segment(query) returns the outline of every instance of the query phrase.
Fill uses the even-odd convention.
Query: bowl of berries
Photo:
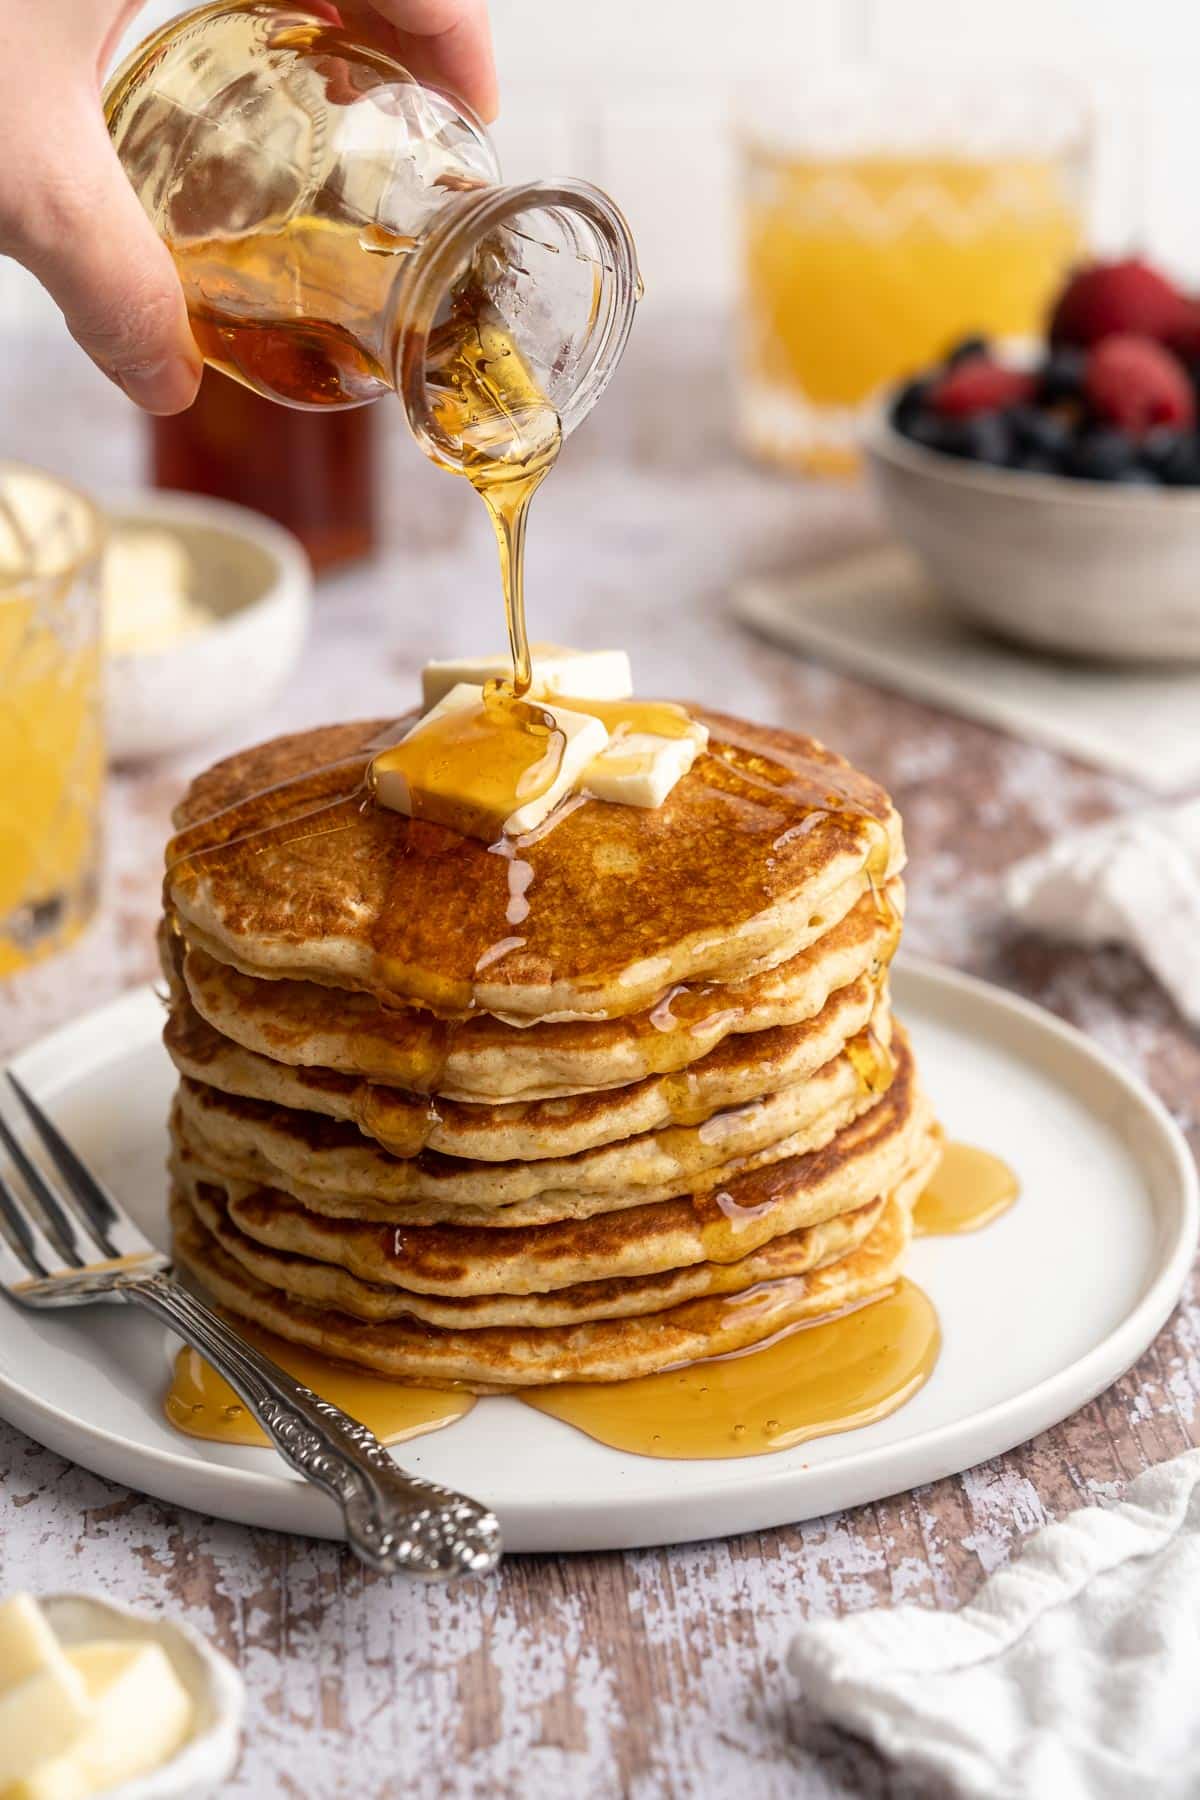
[[[1143,261],[1131,260],[1082,268],[1071,277],[1051,312],[1045,344],[1015,353],[972,338],[888,398],[868,429],[865,455],[893,528],[917,550],[946,599],[989,629],[1047,651],[1119,661],[1200,660],[1200,304]]]

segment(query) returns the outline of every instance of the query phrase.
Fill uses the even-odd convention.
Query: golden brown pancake
[[[202,1180],[173,1191],[242,1266],[259,1280],[316,1307],[338,1310],[369,1321],[408,1318],[453,1329],[473,1329],[495,1325],[543,1326],[581,1323],[594,1318],[618,1318],[662,1310],[693,1298],[743,1291],[760,1282],[805,1273],[849,1254],[876,1225],[884,1204],[882,1197],[852,1212],[773,1241],[732,1264],[706,1263],[646,1276],[595,1281],[540,1294],[443,1297],[367,1282],[337,1266],[269,1247],[239,1231],[230,1218],[225,1190]],[[904,1193],[926,1179],[923,1165],[903,1187]]]
[[[232,1222],[259,1243],[345,1268],[364,1281],[442,1295],[539,1293],[590,1281],[657,1273],[705,1262],[733,1262],[781,1236],[856,1210],[899,1184],[924,1153],[933,1124],[929,1107],[914,1082],[910,1059],[885,1097],[821,1149],[775,1162],[734,1177],[726,1186],[667,1200],[542,1225],[412,1224],[395,1212],[384,1222],[372,1203],[363,1208],[373,1218],[357,1216],[339,1196],[312,1195],[302,1202],[279,1187],[223,1174],[204,1153],[177,1138],[172,1168],[177,1186],[186,1194],[198,1180],[224,1189]]]
[[[431,1385],[464,1385],[482,1392],[562,1381],[615,1381],[749,1348],[784,1331],[860,1303],[886,1291],[898,1277],[912,1227],[908,1205],[891,1198],[870,1234],[848,1255],[811,1272],[762,1284],[743,1294],[708,1296],[650,1314],[553,1327],[491,1327],[454,1331],[411,1320],[371,1322],[312,1306],[257,1279],[226,1247],[233,1228],[224,1219],[214,1237],[183,1199],[176,1197],[171,1212],[176,1258],[222,1306],[284,1337],[335,1358],[399,1380]]]
[[[450,1014],[477,1010],[516,1020],[630,1015],[652,1006],[677,982],[736,980],[780,963],[819,935],[825,902],[857,876],[883,881],[903,866],[899,817],[879,787],[812,739],[701,711],[711,734],[709,746],[657,810],[586,802],[548,830],[511,843],[525,867],[514,888],[515,861],[477,840],[364,802],[363,780],[382,722],[330,727],[278,739],[228,758],[195,781],[177,814],[179,834],[168,848],[166,899],[192,943],[250,975],[304,979],[388,1001],[420,1002]]]
[[[867,1110],[878,1112],[883,1103],[846,1051],[806,1082],[692,1129],[679,1128],[573,1157],[512,1164],[478,1163],[426,1151],[413,1158],[396,1158],[365,1141],[357,1129],[314,1114],[236,1098],[188,1081],[181,1082],[171,1120],[172,1136],[215,1170],[236,1180],[276,1185],[315,1210],[343,1216],[420,1224],[475,1224],[513,1228],[617,1210],[684,1193],[697,1184],[726,1186],[746,1172],[814,1152]],[[892,1111],[901,1119],[912,1109],[912,1058],[898,1030],[894,1050],[873,1046],[872,1063],[887,1083],[898,1080]],[[762,1117],[790,1125],[786,1135],[731,1158],[729,1140],[755,1141]]]
[[[710,1152],[722,1136],[733,1155],[780,1137],[816,1115],[817,1103],[799,1090],[854,1042],[856,1067],[870,1072],[872,1045],[887,1045],[891,1032],[888,998],[865,977],[835,992],[817,1017],[793,1026],[728,1038],[700,1061],[672,1075],[652,1077],[624,1089],[603,1090],[547,1101],[486,1108],[415,1095],[327,1070],[296,1069],[245,1050],[214,1032],[184,1002],[177,1005],[164,1030],[164,1042],[178,1070],[193,1084],[293,1112],[307,1112],[354,1124],[361,1135],[404,1159],[428,1150],[477,1163],[573,1158],[572,1171],[584,1171],[593,1188],[598,1167],[612,1171],[600,1184],[649,1179],[640,1173],[649,1134],[658,1132],[657,1143],[702,1152],[694,1167],[720,1160]],[[880,1053],[874,1079],[886,1084],[886,1058]],[[732,1110],[736,1117],[725,1126],[710,1122]],[[761,1101],[753,1116],[746,1108]]]
[[[459,1021],[442,1020],[426,1009],[381,1004],[368,995],[335,991],[309,981],[255,979],[206,954],[171,930],[162,939],[164,971],[177,1003],[186,992],[199,1014],[224,1037],[276,1063],[355,1075],[413,1093],[478,1103],[549,1099],[630,1085],[655,1074],[669,1074],[694,1063],[731,1036],[796,1024],[820,1014],[836,991],[880,970],[891,956],[903,911],[903,885],[890,881],[881,907],[860,873],[826,904],[818,940],[772,969],[734,983],[674,987],[647,1011],[625,1017],[513,1026],[482,1013]]]
[[[275,1184],[307,1205],[342,1216],[400,1220],[413,1224],[477,1225],[503,1229],[589,1217],[671,1198],[700,1186],[727,1186],[745,1172],[818,1149],[873,1104],[873,1095],[855,1083],[852,1070],[842,1069],[846,1091],[839,1104],[761,1148],[718,1160],[722,1146],[705,1146],[696,1131],[654,1135],[652,1145],[641,1147],[646,1166],[633,1172],[674,1171],[660,1180],[603,1187],[582,1184],[569,1164],[584,1158],[528,1164],[475,1164],[430,1153],[405,1161],[367,1147],[353,1130],[316,1117],[225,1097],[210,1089],[181,1085],[170,1123],[173,1136],[213,1168],[235,1180]],[[610,1172],[607,1152],[583,1153],[601,1165],[592,1172],[599,1180]],[[809,1104],[803,1088],[770,1098]],[[540,1174],[560,1185],[536,1186]],[[662,1142],[671,1135],[678,1141],[673,1151]],[[757,1117],[757,1103],[741,1112]],[[613,1146],[610,1153],[620,1155],[627,1147]]]

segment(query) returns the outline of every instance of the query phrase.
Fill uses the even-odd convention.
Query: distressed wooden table
[[[514,1796],[905,1795],[906,1786],[863,1749],[812,1731],[782,1662],[795,1619],[905,1601],[938,1608],[958,1604],[1044,1519],[1119,1492],[1137,1472],[1200,1440],[1200,1310],[1192,1293],[1136,1368],[1097,1401],[1031,1444],[955,1479],[855,1511],[772,1532],[646,1553],[510,1560],[493,1582],[432,1592],[371,1577],[335,1546],[242,1529],[157,1503],[98,1479],[0,1425],[0,1589],[94,1587],[130,1603],[183,1611],[240,1664],[250,1688],[249,1732],[232,1796]],[[675,322],[669,334],[647,331],[598,416],[572,444],[535,510],[529,585],[534,635],[629,646],[642,690],[677,692],[815,732],[884,780],[903,809],[911,858],[908,945],[1030,996],[1081,1027],[1152,1084],[1196,1143],[1200,1048],[1143,970],[1125,955],[1069,952],[1018,936],[1001,911],[998,880],[1009,863],[1066,827],[1138,802],[1137,792],[1062,759],[788,657],[744,635],[726,616],[727,587],[735,573],[815,559],[878,530],[864,495],[799,488],[741,465],[727,447],[718,332]],[[407,706],[423,659],[500,641],[499,599],[487,527],[473,495],[428,468],[395,431],[387,442],[388,544],[375,564],[321,588],[312,650],[288,699],[242,734]],[[228,744],[113,778],[107,887],[99,921],[69,955],[0,990],[0,1055],[153,971],[152,932],[167,811],[187,772]],[[47,403],[45,358],[4,356],[4,448],[99,486],[136,479],[137,437],[126,407],[59,345],[58,398]],[[684,387],[693,397],[683,417],[668,404]]]

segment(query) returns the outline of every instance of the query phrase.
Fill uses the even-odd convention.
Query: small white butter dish
[[[110,503],[105,510],[111,528],[126,536],[143,528],[159,540],[164,532],[178,539],[189,567],[189,602],[206,614],[203,625],[160,647],[120,651],[106,656],[106,728],[109,756],[115,762],[132,762],[178,751],[215,737],[259,713],[276,697],[296,667],[308,629],[312,604],[312,574],[305,552],[293,534],[257,513],[232,503],[179,493],[150,491]]]
[[[60,1594],[41,1597],[39,1602],[50,1625],[60,1642],[68,1646],[102,1638],[151,1640],[161,1645],[192,1700],[194,1711],[192,1730],[182,1748],[157,1770],[107,1791],[102,1800],[203,1800],[217,1793],[232,1772],[238,1756],[244,1701],[244,1686],[236,1669],[193,1628],[177,1620],[128,1610],[96,1594]]]

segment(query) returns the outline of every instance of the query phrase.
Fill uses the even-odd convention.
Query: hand
[[[61,307],[71,333],[96,364],[139,405],[160,415],[181,411],[193,400],[202,369],[172,258],[151,225],[122,170],[107,134],[99,98],[103,75],[120,34],[145,0],[10,0],[5,9],[0,81],[0,250],[30,268]],[[496,88],[485,0],[335,0],[347,27],[363,25],[417,75],[460,93],[486,119],[495,115]],[[314,10],[335,12],[333,4],[320,4]]]
[[[486,123],[495,119],[498,103],[496,78],[486,0],[331,0],[330,11],[335,7],[353,35],[369,36],[384,46],[417,77],[461,96]]]

